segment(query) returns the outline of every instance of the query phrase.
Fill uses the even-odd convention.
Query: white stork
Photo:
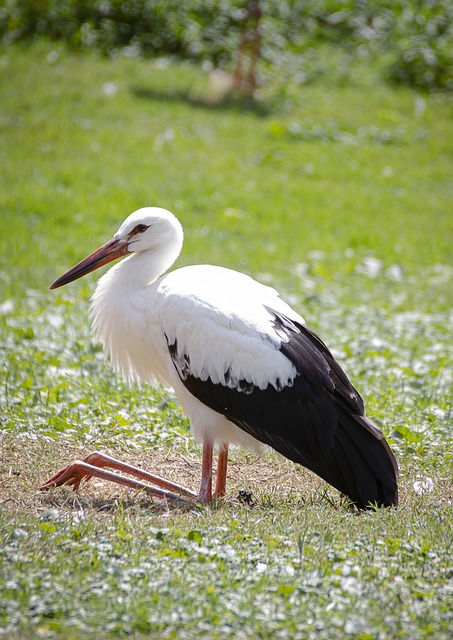
[[[109,270],[98,282],[91,304],[93,328],[113,363],[128,379],[157,380],[172,387],[189,417],[194,435],[203,442],[201,489],[197,493],[97,452],[66,467],[42,485],[41,489],[68,484],[78,489],[82,478],[95,476],[147,491],[154,495],[167,498],[196,499],[204,503],[225,493],[229,442],[255,448],[265,443],[287,458],[310,469],[347,496],[360,509],[376,506],[397,506],[397,463],[380,430],[365,416],[362,399],[326,346],[305,324],[302,318],[283,301],[275,290],[233,270],[211,265],[188,266],[163,275],[180,255],[183,242],[183,229],[173,214],[163,208],[141,208],[127,217],[113,238],[54,282],[52,289],[66,284],[120,257],[128,256]],[[212,492],[212,468],[213,446],[219,447],[216,487]],[[133,475],[135,479],[110,471],[106,467]]]

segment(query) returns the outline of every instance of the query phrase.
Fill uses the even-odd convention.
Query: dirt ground
[[[125,509],[177,509],[188,508],[178,503],[166,503],[145,493],[110,482],[94,478],[87,482],[83,481],[77,493],[71,487],[56,487],[42,492],[37,488],[58,471],[74,461],[83,459],[94,450],[85,447],[63,444],[57,441],[39,442],[4,437],[0,442],[0,507],[7,511],[38,517],[51,507],[57,507],[62,514],[83,510],[99,516],[120,506]],[[261,455],[232,447],[229,458],[226,497],[215,505],[252,507],[257,505],[273,504],[291,501],[295,508],[327,500],[333,508],[341,508],[346,500],[311,472],[275,454],[266,452]],[[139,451],[135,453],[106,449],[104,453],[198,492],[201,478],[201,452],[159,451]],[[447,478],[436,478],[433,490],[429,495],[419,496],[414,490],[414,484],[419,478],[417,470],[400,474],[400,509],[413,500],[439,501],[451,505],[453,501],[453,483]]]
[[[73,512],[82,509],[86,509],[101,513],[121,504],[125,508],[139,505],[144,508],[162,507],[162,501],[139,491],[95,478],[87,482],[83,481],[77,493],[71,487],[56,487],[42,492],[37,488],[58,471],[72,462],[86,457],[93,450],[86,447],[63,445],[57,442],[37,442],[3,438],[0,442],[0,505],[3,509],[32,516],[38,516],[51,507],[57,507],[61,511]],[[265,453],[261,456],[256,454],[233,449],[229,457],[226,495],[223,502],[235,502],[250,506],[265,501],[293,500],[299,504],[319,500],[328,500],[340,504],[341,498],[334,490],[326,492],[326,484],[306,470],[276,455]],[[201,475],[201,453],[160,452],[156,451],[122,452],[105,449],[104,453],[198,492]]]

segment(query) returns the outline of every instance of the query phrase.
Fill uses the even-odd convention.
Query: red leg
[[[228,443],[223,443],[219,449],[217,474],[216,485],[214,496],[215,498],[224,496],[226,489],[226,481],[228,458]]]
[[[196,500],[196,494],[188,489],[115,459],[95,451],[82,461],[78,461],[61,470],[46,482],[38,488],[43,491],[51,486],[73,485],[74,491],[78,489],[83,478],[89,479],[94,476],[138,489],[143,489],[147,492],[158,497],[170,498],[178,498],[182,495]],[[155,486],[133,480],[119,474],[104,470],[103,467],[109,467],[132,475],[145,480]],[[171,494],[166,490],[175,492]]]
[[[204,505],[212,500],[212,463],[213,447],[212,442],[205,436],[203,440],[202,469],[202,473],[201,484],[198,498]]]

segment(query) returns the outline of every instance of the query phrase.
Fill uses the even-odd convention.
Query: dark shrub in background
[[[289,58],[301,61],[316,48],[327,43],[353,56],[367,52],[374,55],[387,54],[389,59],[387,75],[390,80],[429,90],[447,90],[453,88],[452,71],[453,62],[452,43],[453,3],[449,0],[346,1],[330,0],[258,0],[262,12],[259,27],[261,38],[260,59],[261,65],[287,67]],[[128,55],[149,56],[170,55],[199,62],[208,61],[217,67],[231,69],[238,54],[240,35],[247,12],[247,0],[7,0],[0,12],[0,37],[4,44],[39,37],[64,41],[68,46],[78,49],[95,49],[110,56],[122,51]]]

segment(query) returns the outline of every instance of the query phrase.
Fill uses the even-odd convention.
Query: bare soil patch
[[[139,491],[94,478],[87,482],[83,481],[78,492],[69,487],[58,487],[45,491],[37,491],[40,484],[73,461],[82,459],[92,452],[92,448],[49,441],[39,442],[5,437],[0,443],[0,506],[7,511],[38,517],[50,508],[55,507],[63,514],[86,509],[100,516],[116,508],[163,511],[192,508],[175,503],[170,505]],[[309,471],[271,452],[266,452],[261,455],[234,448],[230,451],[226,497],[215,505],[218,509],[226,505],[248,508],[258,505],[272,505],[290,502],[297,508],[326,500],[335,508],[339,508],[346,503],[344,498]],[[201,452],[159,451],[142,451],[136,452],[105,449],[105,453],[192,489],[198,491],[201,475]],[[400,508],[415,500],[440,501],[451,505],[453,501],[453,482],[437,478],[432,492],[428,495],[418,497],[412,485],[419,475],[415,471],[400,476]]]
[[[18,511],[30,515],[39,515],[52,506],[72,512],[81,508],[105,512],[121,503],[124,508],[139,504],[143,508],[163,506],[161,501],[145,494],[110,482],[94,478],[87,482],[83,481],[79,491],[75,492],[69,487],[58,487],[45,491],[37,491],[40,485],[59,470],[74,461],[83,459],[94,450],[85,446],[63,445],[56,442],[37,442],[15,439],[3,439],[0,446],[0,505],[9,511]],[[230,452],[226,498],[218,506],[225,502],[234,502],[252,507],[260,501],[311,501],[325,498],[325,484],[308,471],[274,454],[264,452],[263,456],[234,449]],[[135,453],[130,451],[117,451],[105,449],[105,453],[192,489],[198,491],[201,475],[201,452],[143,451]],[[334,491],[331,499],[336,499]]]

